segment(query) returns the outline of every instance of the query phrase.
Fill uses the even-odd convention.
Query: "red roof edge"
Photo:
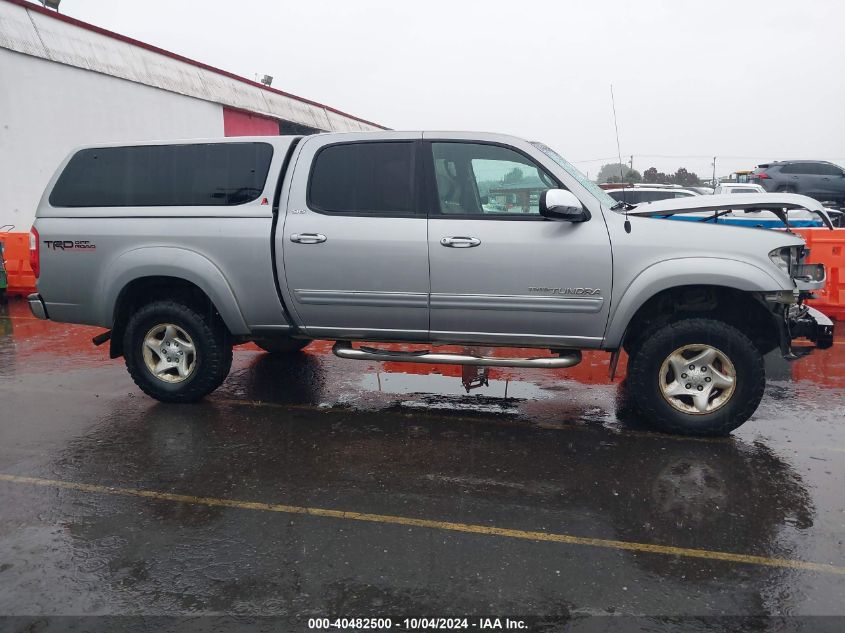
[[[324,109],[339,115],[386,130],[387,127],[347,113],[327,105],[289,93],[279,90],[229,72],[132,38],[62,14],[26,0],[4,0],[4,1],[64,22],[165,56],[264,90]]]

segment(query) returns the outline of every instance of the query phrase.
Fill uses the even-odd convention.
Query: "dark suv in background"
[[[822,202],[832,201],[845,206],[845,170],[831,162],[802,160],[800,161],[780,161],[759,165],[749,176],[749,182],[761,185],[767,192],[783,192],[803,194]]]

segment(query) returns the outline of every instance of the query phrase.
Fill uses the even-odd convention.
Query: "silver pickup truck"
[[[334,353],[343,358],[565,369],[579,363],[582,350],[608,350],[614,370],[622,348],[627,352],[629,389],[645,420],[666,431],[703,435],[726,434],[753,415],[765,385],[763,355],[776,349],[789,359],[832,344],[833,323],[803,301],[826,281],[823,266],[806,264],[804,240],[789,232],[720,226],[718,217],[725,209],[774,210],[787,219],[788,209],[806,209],[830,221],[816,200],[796,195],[704,196],[632,206],[615,201],[548,146],[502,135],[446,132],[381,132],[161,142],[81,148],[68,156],[46,188],[32,231],[32,262],[39,290],[28,299],[37,317],[108,328],[94,343],[110,342],[110,357],[123,356],[133,380],[149,395],[165,402],[195,402],[219,386],[231,367],[232,345],[251,340],[271,353],[295,353],[313,339],[335,340]],[[551,351],[518,358],[480,355],[472,346],[536,348]],[[385,349],[379,342],[464,346],[463,353]],[[695,223],[658,219],[683,213],[699,214]]]

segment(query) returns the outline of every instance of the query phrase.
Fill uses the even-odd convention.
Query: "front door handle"
[[[325,235],[317,233],[295,233],[290,235],[290,240],[293,242],[303,244],[315,244],[324,242],[328,239]]]
[[[471,237],[456,236],[454,237],[443,237],[440,241],[442,246],[455,248],[468,248],[480,245],[481,241],[477,238]]]

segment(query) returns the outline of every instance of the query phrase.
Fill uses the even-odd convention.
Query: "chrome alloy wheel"
[[[736,371],[732,362],[723,352],[714,347],[704,344],[691,344],[676,349],[662,363],[658,377],[661,394],[673,408],[684,413],[699,415],[712,413],[726,404],[732,397],[736,389]]]
[[[145,336],[142,345],[143,359],[148,370],[158,379],[168,383],[179,383],[190,377],[195,369],[197,358],[194,343],[185,330],[173,324],[167,323],[157,325],[150,329]]]

